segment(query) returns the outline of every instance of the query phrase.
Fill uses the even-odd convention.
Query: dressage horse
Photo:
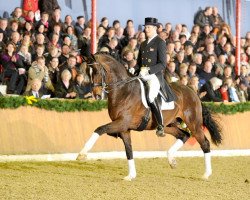
[[[108,111],[112,122],[101,126],[95,130],[78,155],[77,160],[82,160],[86,158],[87,154],[101,135],[105,133],[109,135],[121,138],[125,147],[129,170],[128,175],[124,179],[130,181],[136,177],[136,172],[131,142],[131,135],[130,130],[138,130],[138,128],[141,124],[144,117],[148,114],[149,121],[146,125],[145,130],[154,130],[157,125],[156,120],[148,108],[146,108],[142,102],[141,91],[141,87],[138,78],[130,75],[122,64],[107,54],[95,54],[90,65],[93,71],[92,73],[94,86],[102,87],[107,91],[108,101]],[[195,92],[189,87],[176,84],[171,84],[171,88],[172,88],[177,97],[174,109],[163,111],[164,127],[164,132],[173,135],[177,140],[168,151],[168,160],[171,167],[175,167],[176,163],[174,156],[177,150],[180,149],[190,136],[189,132],[191,132],[193,137],[197,140],[204,154],[205,164],[205,172],[202,178],[207,179],[212,173],[210,147],[210,143],[204,134],[203,127],[204,126],[209,130],[212,141],[215,145],[219,145],[222,141],[221,132],[219,125],[213,118],[208,109],[203,105]],[[182,129],[177,125],[180,120],[183,120],[188,128],[188,132]]]

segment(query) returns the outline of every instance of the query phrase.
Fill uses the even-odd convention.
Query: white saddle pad
[[[149,106],[146,99],[145,90],[144,86],[142,81],[138,78],[140,84],[141,90],[141,97],[143,105],[147,108],[149,108]],[[175,108],[174,101],[168,102],[166,102],[162,97],[162,101],[161,110],[173,110]]]

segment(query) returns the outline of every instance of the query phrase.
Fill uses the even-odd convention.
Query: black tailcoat
[[[138,67],[137,73],[139,72],[141,67],[150,67],[149,74],[155,74],[157,77],[159,81],[161,86],[161,90],[166,98],[168,102],[172,101],[176,99],[174,94],[165,80],[163,74],[166,67],[166,44],[159,36],[155,36],[149,43],[147,43],[148,41],[147,40],[142,43],[140,47],[139,53],[137,61]]]

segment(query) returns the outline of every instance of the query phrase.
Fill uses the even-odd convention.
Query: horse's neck
[[[140,92],[139,91],[140,85],[138,81],[134,80],[133,81],[125,83],[121,83],[123,84],[117,86],[111,87],[109,92],[107,96],[108,96],[108,101],[111,107],[115,107],[119,105],[121,106],[120,104],[125,102],[127,99],[131,99],[137,97],[135,96],[140,96]],[[134,94],[137,93],[138,90],[138,94]]]

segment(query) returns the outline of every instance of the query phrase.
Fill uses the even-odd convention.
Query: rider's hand
[[[140,71],[140,75],[143,76],[149,75],[149,67],[141,67]]]
[[[129,72],[132,74],[136,73],[135,72],[135,69],[132,67],[133,68],[129,68]]]

